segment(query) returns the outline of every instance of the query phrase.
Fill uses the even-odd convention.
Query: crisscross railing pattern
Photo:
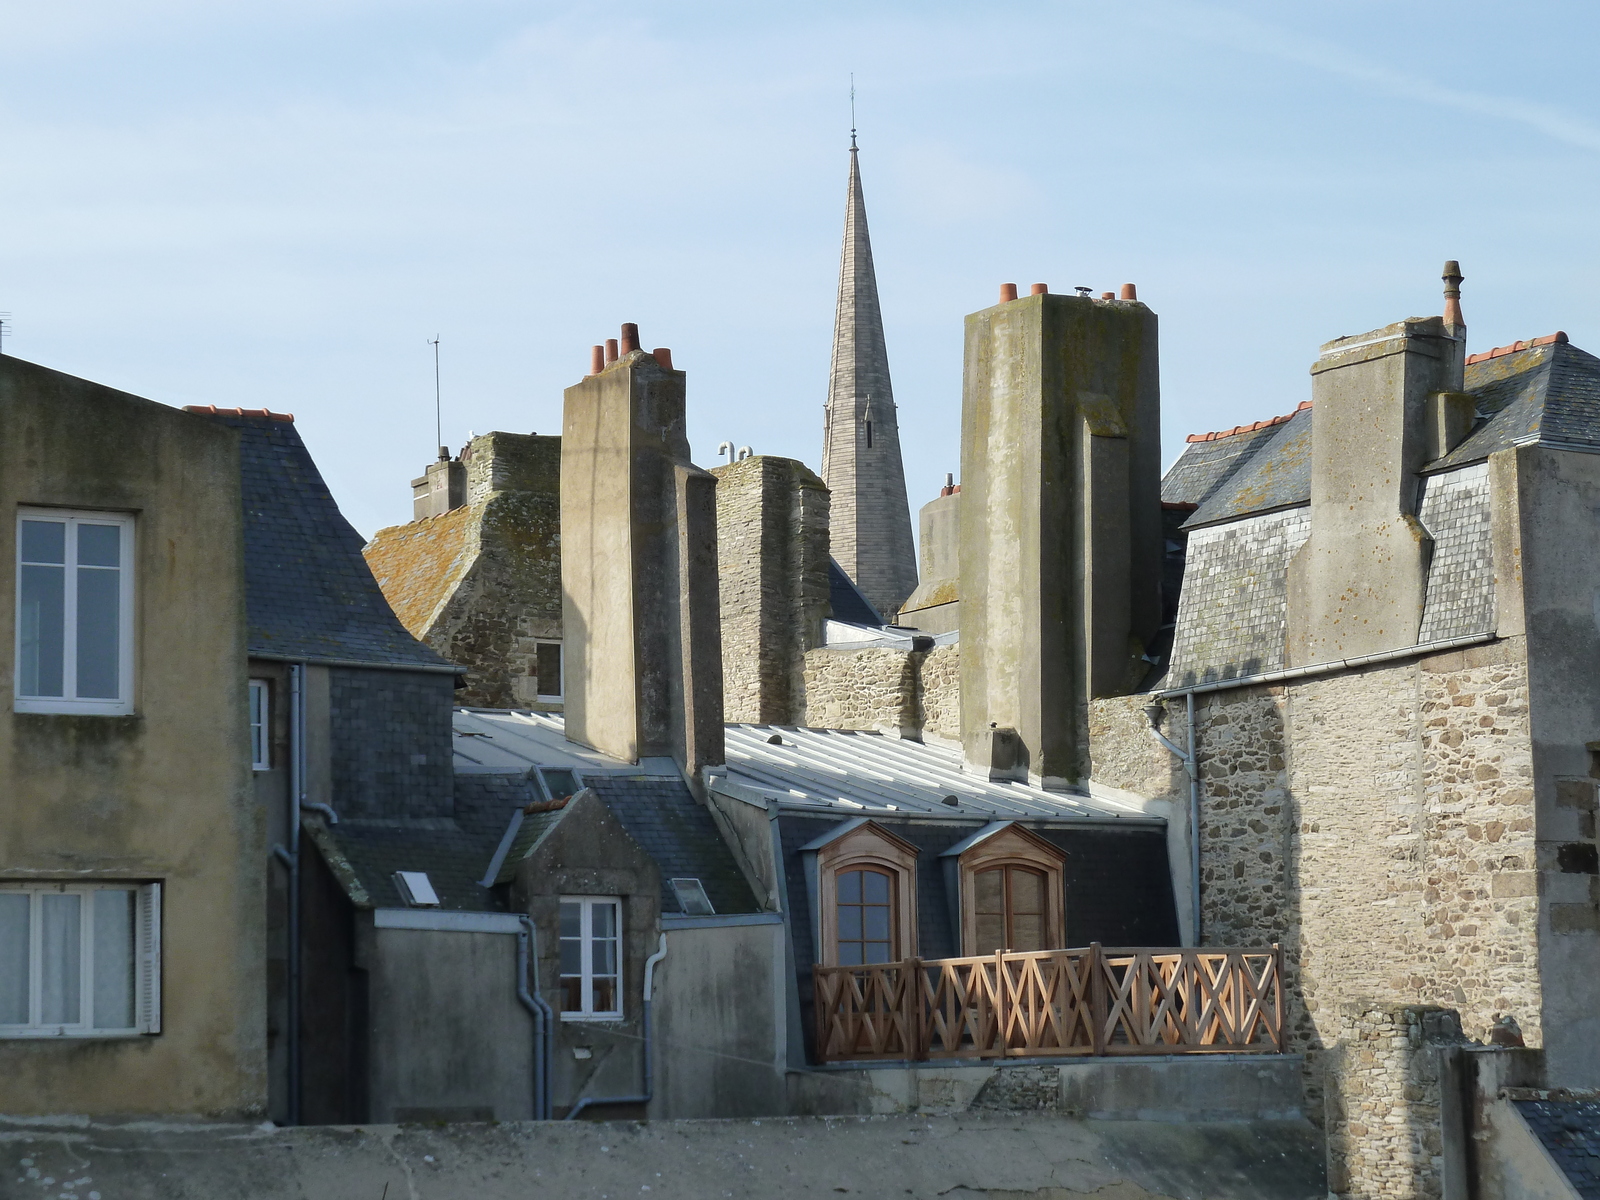
[[[1086,948],[845,967],[814,967],[817,1049],[821,1061],[1093,1055],[1162,1055],[1186,1053],[1283,1052],[1282,952],[1277,945],[1267,949],[1105,949],[1094,943]]]

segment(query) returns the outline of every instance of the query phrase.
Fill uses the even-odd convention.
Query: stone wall
[[[538,679],[538,643],[562,639],[559,515],[560,438],[497,432],[476,437],[461,453],[466,472],[467,504],[450,512],[379,531],[366,549],[366,557],[387,599],[407,629],[451,661],[465,667],[466,687],[457,692],[456,703],[480,707],[561,709],[560,701],[540,701],[539,694],[560,695],[562,682]]]
[[[797,460],[757,455],[716,470],[718,576],[722,629],[725,715],[728,722],[798,724],[804,707],[804,653],[822,643],[822,629],[828,613],[829,494],[819,478]]]
[[[1343,1200],[1376,1200],[1382,1196],[1437,1200],[1444,1195],[1444,1142],[1442,1126],[1441,1047],[1464,1042],[1456,1013],[1428,1006],[1387,1006],[1371,1000],[1342,1005],[1339,1014],[1339,1046],[1331,1058],[1326,1113],[1329,1193]]]
[[[926,651],[909,651],[878,647],[818,649],[805,654],[804,672],[805,696],[804,725],[811,728],[856,729],[884,732],[913,739],[958,744],[960,739],[959,646],[953,643]]]
[[[1514,1013],[1531,1046],[1541,1039],[1531,741],[1522,640],[1509,640],[1469,651],[1268,687],[1197,696],[1201,815],[1202,943],[1210,945],[1284,945],[1291,1049],[1306,1054],[1309,1111],[1319,1109],[1323,1050],[1339,1040],[1339,1006],[1361,997],[1388,1004],[1441,1004],[1459,1010],[1468,1035],[1484,1038],[1498,1013]],[[1157,798],[1185,801],[1186,781],[1179,762],[1152,738],[1142,708],[1147,696],[1093,702],[1090,709],[1093,779]],[[1182,699],[1168,702],[1162,731],[1181,745],[1185,738]]]

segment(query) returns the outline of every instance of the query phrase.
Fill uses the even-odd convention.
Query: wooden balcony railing
[[[845,967],[814,966],[816,1046],[821,1061],[1223,1053],[1283,1053],[1282,951],[1276,944],[1269,949],[1105,949],[1095,943],[1087,948]]]

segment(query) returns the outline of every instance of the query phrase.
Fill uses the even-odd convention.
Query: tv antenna
[[[433,347],[435,363],[436,423],[436,443],[441,459],[446,456],[445,449],[442,439],[442,414],[440,384],[439,351],[440,336],[436,333],[435,338],[426,342]]]

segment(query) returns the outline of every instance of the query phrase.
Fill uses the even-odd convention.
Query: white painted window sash
[[[622,1000],[623,982],[621,904],[619,899],[568,896],[559,898],[561,903],[577,904],[580,909],[579,941],[580,945],[581,1011],[561,1013],[562,1020],[621,1020],[623,1016]],[[616,1007],[611,1010],[596,1011],[594,992],[596,976],[594,964],[594,912],[601,908],[608,908],[613,914],[612,928],[615,934],[609,940],[615,944],[615,974],[600,976],[615,980]]]
[[[88,713],[106,715],[132,714],[134,647],[134,518],[129,514],[24,508],[17,510],[14,606],[14,711],[38,713]],[[63,696],[35,696],[22,693],[23,633],[22,610],[23,564],[21,540],[23,521],[62,524],[65,528],[63,599]],[[84,567],[118,571],[118,697],[80,699],[75,695],[77,684],[79,550],[77,529],[83,524],[119,526],[119,565],[115,568]]]
[[[250,715],[252,770],[265,771],[271,769],[271,747],[270,696],[269,685],[266,680],[252,679],[249,683],[249,705]]]

